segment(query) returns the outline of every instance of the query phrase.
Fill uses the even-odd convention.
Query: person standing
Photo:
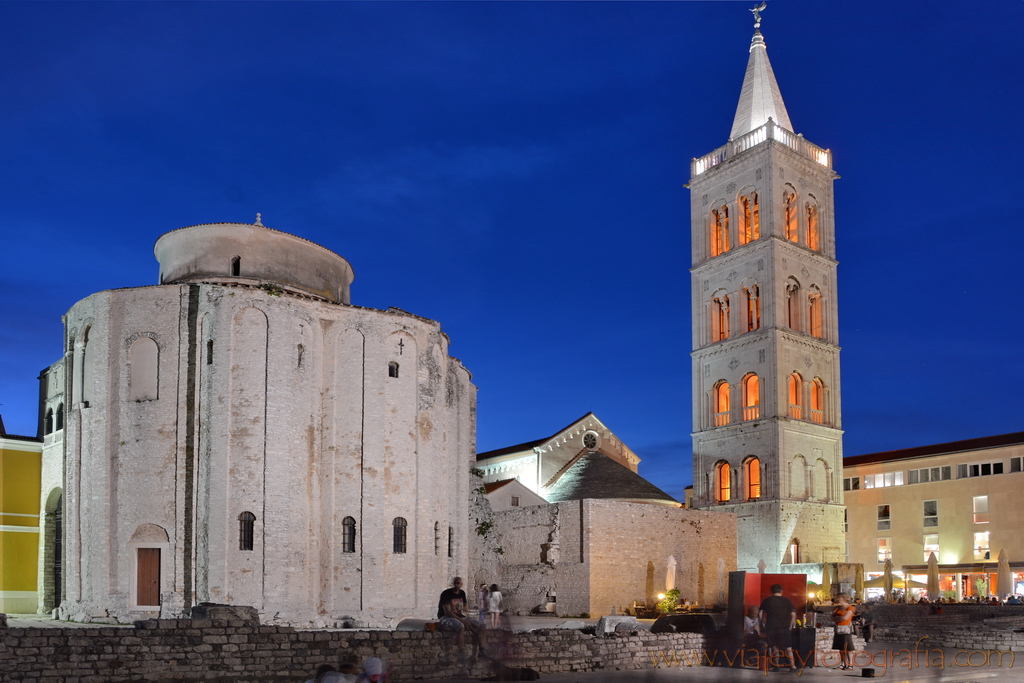
[[[491,584],[490,591],[488,597],[488,612],[490,615],[490,622],[491,628],[498,628],[499,624],[499,618],[501,610],[501,606],[502,595],[499,590],[497,584]]]
[[[797,671],[796,661],[793,655],[792,646],[792,632],[796,622],[796,613],[795,608],[791,600],[783,596],[783,587],[779,584],[775,584],[770,587],[771,595],[762,601],[759,611],[759,618],[764,627],[767,643],[770,653],[769,660],[775,668],[777,652],[783,651],[790,662],[791,671]]]
[[[845,593],[840,593],[837,597],[838,604],[833,611],[832,618],[835,625],[835,633],[832,647],[840,652],[840,670],[848,670],[853,668],[850,663],[850,654],[853,650],[853,619],[855,615],[855,610],[849,602],[849,596]]]
[[[486,583],[481,583],[477,593],[478,619],[481,625],[485,624],[486,616],[488,612],[488,591]]]

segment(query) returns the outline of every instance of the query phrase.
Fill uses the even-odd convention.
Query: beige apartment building
[[[851,457],[844,459],[844,496],[847,504],[846,561],[864,564],[866,575],[881,574],[886,558],[892,561],[898,589],[903,584],[898,576],[909,575],[922,582],[926,579],[928,555],[934,551],[939,565],[941,589],[957,597],[991,594],[1024,593],[1024,539],[1019,526],[1024,505],[1024,432],[1013,433]],[[1013,574],[1013,586],[998,586],[996,579],[999,551],[1006,550]]]

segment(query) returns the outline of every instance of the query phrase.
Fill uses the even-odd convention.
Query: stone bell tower
[[[844,521],[839,358],[833,199],[832,154],[794,133],[759,30],[760,14],[755,10],[755,28],[739,102],[728,143],[691,163],[692,321],[694,507],[732,511],[738,518],[738,569],[755,570],[762,559],[770,573],[785,564],[835,562],[844,558]]]

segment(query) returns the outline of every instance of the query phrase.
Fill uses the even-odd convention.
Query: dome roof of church
[[[354,277],[353,269],[347,260],[330,250],[303,238],[263,226],[258,215],[256,224],[226,223],[202,224],[178,229],[161,235],[154,247],[154,253],[160,265],[160,284],[196,282],[237,282],[261,285],[274,284],[326,299],[336,303],[350,303],[350,287]]]
[[[580,454],[557,479],[557,480],[541,493],[549,503],[583,499],[601,499],[660,504],[675,507],[681,506],[675,499],[639,475],[599,451]]]

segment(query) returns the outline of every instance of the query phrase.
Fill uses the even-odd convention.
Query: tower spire
[[[752,10],[755,18],[755,29],[749,52],[749,59],[731,132],[730,139],[735,139],[765,124],[770,117],[779,125],[788,130],[793,129],[768,57],[765,42],[760,31],[761,13],[765,8],[765,2],[758,7]]]

